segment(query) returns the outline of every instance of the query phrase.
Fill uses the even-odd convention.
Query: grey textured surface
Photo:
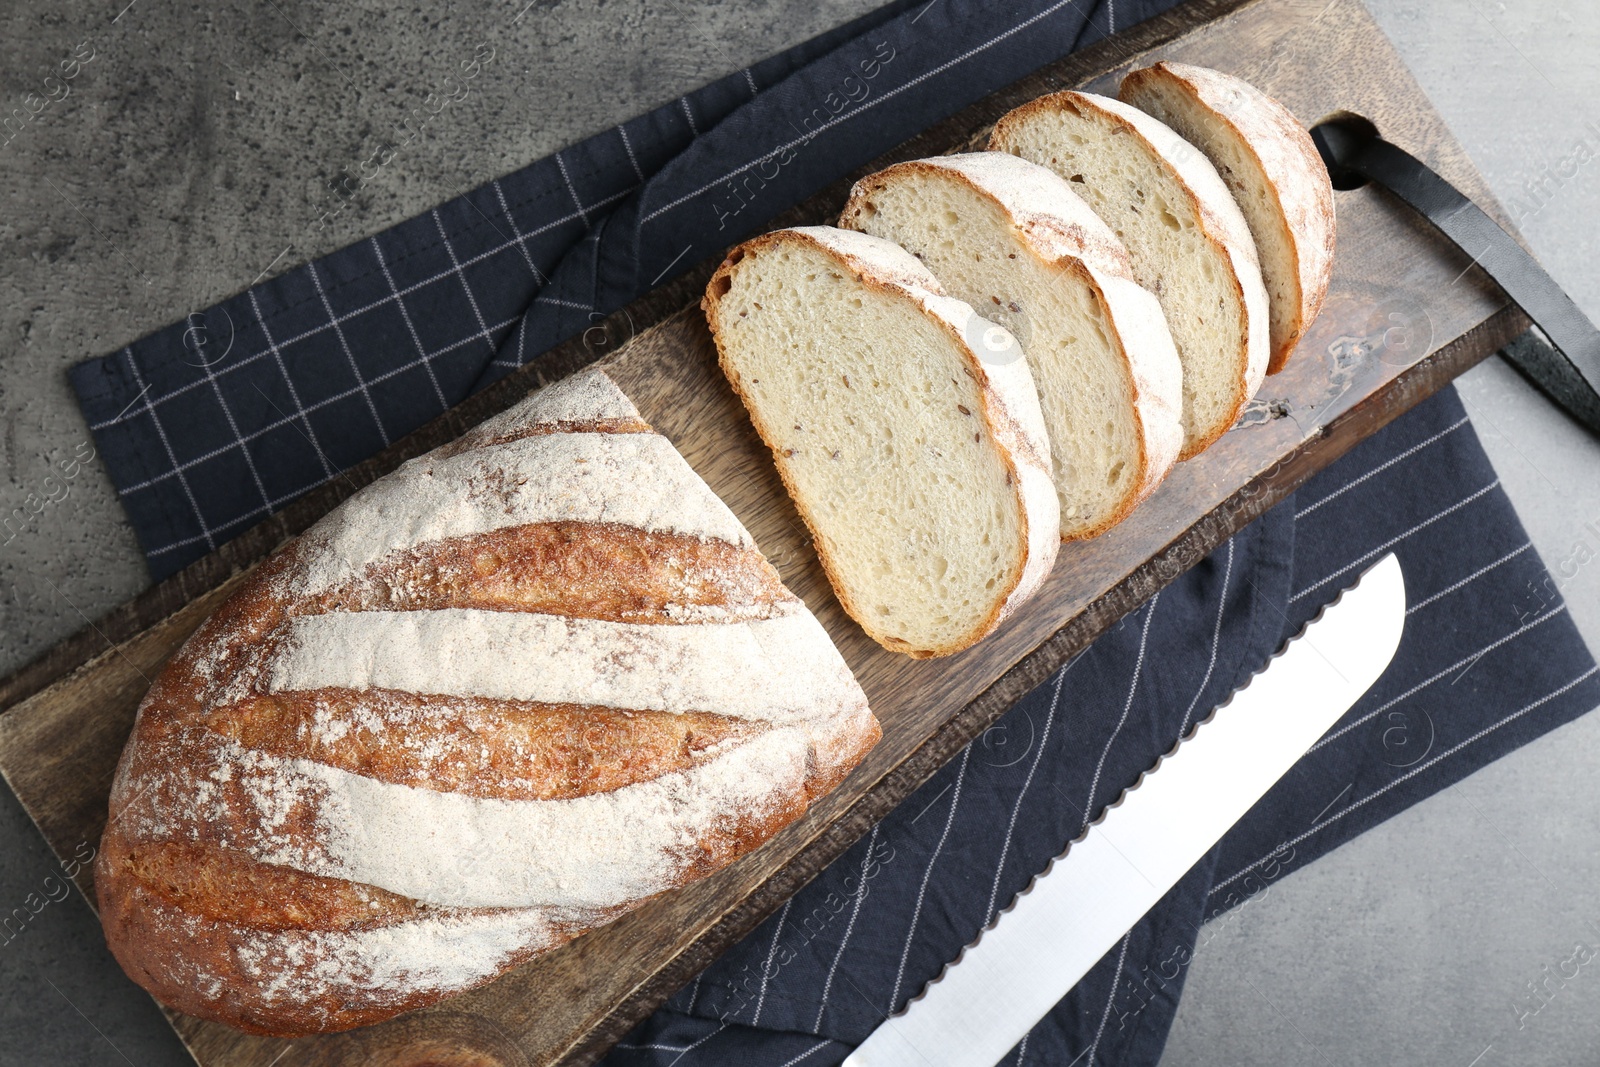
[[[109,351],[250,285],[254,281],[367,236],[584,137],[876,7],[873,0],[762,0],[687,4],[686,0],[460,0],[442,6],[273,0],[267,3],[117,0],[109,12],[84,0],[44,8],[16,3],[0,6],[0,96],[6,113],[31,94],[62,96],[53,80],[74,54],[92,56],[65,82],[66,96],[47,105],[0,153],[0,517],[43,510],[0,549],[0,674],[36,656],[85,622],[130,597],[147,583],[138,549],[103,472],[95,464],[66,479],[58,464],[69,462],[88,437],[63,373],[74,362]],[[407,117],[481,42],[496,50],[468,98],[446,108],[349,206],[323,226],[321,216],[339,203],[327,185],[341,170],[369,157],[392,123]]]
[[[0,516],[50,500],[0,551],[0,672],[20,664],[145,585],[144,567],[107,482],[94,464],[70,464],[86,435],[62,374],[73,361],[107,351],[286,267],[347,243],[872,7],[871,0],[692,4],[685,0],[463,1],[439,9],[274,0],[264,5],[69,0],[49,10],[0,6],[0,97],[14,107],[85,40],[94,51],[60,99],[0,150]],[[1574,1063],[1600,1060],[1600,974],[1588,967],[1520,1030],[1511,1005],[1580,941],[1600,945],[1600,915],[1587,888],[1600,883],[1600,786],[1589,772],[1600,759],[1600,717],[1590,716],[1528,747],[1279,883],[1222,927],[1196,957],[1167,1064]],[[1550,177],[1580,138],[1600,153],[1600,113],[1585,108],[1600,87],[1600,9],[1587,3],[1367,0],[1544,260],[1592,316],[1600,316],[1600,277],[1588,270],[1600,241],[1600,163],[1584,163],[1570,179]],[[0,1063],[179,1065],[189,1060],[149,1000],[116,970],[87,907],[73,897],[43,905],[17,936],[0,935]],[[1546,562],[1559,571],[1600,513],[1600,447],[1494,360],[1461,382],[1476,427]],[[325,230],[315,229],[331,179],[481,40],[497,49],[493,72]],[[10,793],[0,789],[0,912],[59,895],[56,865]],[[1562,590],[1592,646],[1600,648],[1600,563],[1575,565]]]

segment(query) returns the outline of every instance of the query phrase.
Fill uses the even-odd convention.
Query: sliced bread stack
[[[1119,86],[1120,99],[1155,117],[1201,151],[1212,163],[1239,206],[1252,234],[1269,297],[1271,352],[1268,374],[1280,371],[1323,304],[1331,277],[1335,242],[1334,198],[1330,178],[1307,131],[1287,108],[1240,78],[1209,69],[1167,61],[1130,73]]]
[[[1029,368],[1011,334],[945,294],[929,270],[902,248],[874,237],[823,226],[773,232],[741,245],[728,256],[709,283],[703,305],[717,343],[721,366],[769,448],[844,608],[883,646],[920,658],[958,652],[987,634],[1038,588],[1053,564],[1059,543],[1059,507],[1050,472],[1050,449]]]
[[[769,447],[845,609],[882,645],[917,657],[957,652],[990,631],[1040,585],[1054,558],[1053,538],[1090,538],[1123,520],[1177,462],[1200,453],[1232,427],[1268,372],[1281,369],[1320,308],[1329,284],[1335,235],[1331,184],[1308,136],[1288,110],[1237,78],[1181,64],[1161,63],[1126,77],[1119,101],[1081,92],[1054,93],[1018,108],[998,122],[986,151],[898,164],[857,183],[836,229],[781,230],[736,248],[714,276],[703,301],[726,373]]]
[[[1006,153],[980,152],[901,163],[857,182],[839,225],[894,241],[923,261],[951,295],[978,308],[1019,338],[1036,386],[1049,438],[1064,540],[1095,536],[1123,519],[1157,486],[1177,458],[1181,442],[1181,366],[1158,301],[1134,281],[1126,250],[1108,226],[1054,172]]]
[[[1005,115],[996,126],[989,147],[1046,166],[1069,182],[1127,246],[1134,277],[1160,300],[1183,367],[1184,442],[1181,458],[1196,456],[1229,429],[1263,380],[1269,358],[1268,301],[1251,232],[1234,198],[1208,159],[1169,127],[1126,103],[1086,93],[1066,91],[1039,98]]]

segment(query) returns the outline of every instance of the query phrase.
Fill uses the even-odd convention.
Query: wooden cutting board
[[[837,641],[884,725],[884,740],[837,791],[755,853],[702,882],[671,893],[473,993],[378,1027],[291,1042],[255,1037],[174,1013],[170,1021],[204,1067],[267,1067],[271,1064],[528,1065],[587,1063],[807,881],[1020,697],[1117,620],[1340,454],[1525,329],[1527,322],[1464,256],[1384,193],[1364,188],[1337,193],[1339,241],[1332,293],[1320,318],[1287,371],[1268,380],[1238,426],[1203,456],[1182,465],[1130,520],[1093,542],[1068,545],[1042,593],[989,640],[955,657],[915,662],[874,646],[839,609],[766,453],[720,375],[697,298],[711,264],[652,294],[529,370],[474,398],[355,471],[89,628],[0,686],[0,769],[61,858],[99,841],[112,771],[150,677],[256,560],[351,491],[525,395],[529,389],[600,356],[649,421],[669,437],[735,512]],[[1008,109],[1045,92],[1077,86],[1112,93],[1121,70],[1169,57],[1238,73],[1281,100],[1309,125],[1340,111],[1357,112],[1497,214],[1484,183],[1358,0],[1219,2],[1192,4],[1055,64],[933,128],[862,171],[906,158],[981,146],[991,123]],[[781,223],[832,221],[849,186],[845,181],[782,217]],[[92,902],[88,868],[78,880]]]

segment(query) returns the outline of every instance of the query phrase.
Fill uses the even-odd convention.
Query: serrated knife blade
[[[1405,591],[1400,565],[1391,553],[1372,567],[1150,770],[1039,875],[903,1012],[886,1020],[843,1063],[847,1067],[991,1067],[1008,1053],[1030,1030],[1378,679],[1393,658],[1405,621]]]

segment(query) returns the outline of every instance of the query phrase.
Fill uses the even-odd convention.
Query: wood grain
[[[1329,304],[1286,371],[1269,379],[1239,425],[1201,458],[1181,465],[1131,519],[1096,541],[1068,545],[1041,594],[989,640],[955,657],[917,662],[887,653],[868,640],[839,610],[771,463],[721,376],[696,298],[713,264],[706,264],[609,319],[604,332],[560,346],[538,365],[487,391],[70,640],[0,686],[0,768],[60,857],[100,838],[112,771],[149,678],[256,561],[358,487],[519,399],[532,387],[600,357],[640,408],[739,515],[790,585],[816,612],[861,680],[885,728],[885,739],[845,784],[757,852],[720,873],[661,899],[470,994],[376,1028],[291,1042],[245,1036],[220,1025],[169,1016],[198,1061],[207,1067],[266,1067],[269,1063],[523,1065],[592,1063],[619,1035],[805,883],[1014,702],[1105,629],[1340,454],[1526,328],[1526,320],[1458,253],[1389,196],[1368,188],[1338,194],[1339,246]],[[1341,110],[1356,111],[1496,213],[1483,182],[1357,0],[1258,0],[1252,3],[1195,2],[1039,72],[915,138],[872,165],[981,145],[994,118],[1034,96],[1068,86],[1113,93],[1117,74],[1131,64],[1167,57],[1234,71],[1278,98],[1308,124]],[[785,215],[783,224],[829,220],[843,202],[847,181]]]

